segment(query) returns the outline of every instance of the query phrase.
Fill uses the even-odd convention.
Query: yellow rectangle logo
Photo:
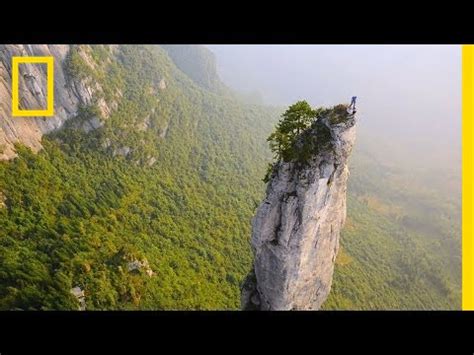
[[[12,116],[17,117],[47,117],[54,116],[54,57],[28,56],[23,57],[15,56],[12,59]],[[19,65],[24,63],[37,64],[47,64],[47,107],[43,110],[21,110],[19,106]]]
[[[462,49],[462,70],[463,80],[462,89],[463,101],[462,105],[463,115],[462,138],[462,310],[474,310],[474,191],[473,187],[474,171],[474,156],[472,151],[474,147],[474,45],[465,45]]]

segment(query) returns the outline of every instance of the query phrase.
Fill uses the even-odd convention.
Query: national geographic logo
[[[18,56],[14,56],[12,59],[12,116],[17,117],[49,117],[54,116],[54,57],[50,56],[26,56],[22,57]],[[19,98],[20,84],[19,76],[20,72],[19,67],[22,64],[46,64],[47,68],[47,82],[46,105],[46,109],[38,109],[28,110],[20,109],[20,102]]]

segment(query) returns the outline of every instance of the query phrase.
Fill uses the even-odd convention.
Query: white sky
[[[461,113],[461,46],[346,45],[208,45],[216,55],[219,74],[226,84],[240,91],[259,91],[266,103],[287,105],[301,99],[305,99],[315,106],[327,106],[350,101],[350,96],[358,96],[360,125],[366,130],[385,136],[395,135],[430,143],[448,144],[452,147],[460,145]]]

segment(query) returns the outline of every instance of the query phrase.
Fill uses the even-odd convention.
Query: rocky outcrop
[[[346,217],[346,185],[349,174],[347,162],[355,140],[355,117],[344,110],[342,114],[329,110],[315,122],[301,140],[314,140],[307,146],[311,147],[309,159],[303,163],[281,161],[276,164],[268,184],[265,198],[258,208],[252,223],[252,247],[254,255],[254,266],[244,283],[241,296],[242,308],[248,310],[318,310],[330,292],[335,259],[338,252],[340,232]],[[298,144],[308,144],[300,140]]]
[[[78,309],[79,311],[83,311],[86,310],[86,306],[85,293],[80,287],[76,286],[70,290],[71,294],[75,297],[78,303]]]
[[[131,148],[127,146],[123,146],[123,147],[118,148],[113,151],[113,156],[119,156],[126,157],[132,152],[132,148]]]
[[[21,143],[35,151],[41,149],[41,139],[43,135],[62,126],[67,119],[76,116],[80,104],[86,106],[92,104],[102,90],[98,84],[89,78],[76,78],[68,77],[64,64],[71,46],[67,45],[0,45],[0,160],[12,159],[15,155],[14,143]],[[11,85],[12,77],[12,56],[54,56],[54,117],[12,117],[11,112],[12,89]],[[21,64],[19,68],[20,89],[19,94],[21,110],[45,109],[46,98],[47,76],[45,65],[31,64]],[[97,105],[105,118],[111,111],[109,105],[102,99],[98,99]],[[79,54],[88,65],[92,66],[93,62],[85,50],[80,50]],[[100,126],[98,118],[85,126],[84,130],[90,130]]]
[[[129,272],[137,272],[137,273],[141,271],[145,272],[149,277],[151,277],[155,274],[151,268],[147,259],[146,258],[142,260],[135,259],[127,263],[127,268]]]
[[[161,90],[165,90],[167,88],[166,81],[163,79],[161,79],[158,85],[158,88]]]

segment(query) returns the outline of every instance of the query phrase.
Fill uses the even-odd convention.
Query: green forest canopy
[[[70,75],[93,78],[101,84],[108,100],[118,91],[124,93],[118,107],[99,129],[86,133],[77,128],[72,122],[90,119],[97,112],[93,106],[85,108],[61,130],[43,138],[44,148],[38,155],[19,145],[19,157],[9,162],[0,162],[0,189],[5,201],[0,210],[0,309],[78,309],[78,301],[70,292],[74,286],[85,291],[86,309],[239,309],[240,284],[251,267],[250,220],[263,195],[264,184],[259,180],[271,155],[265,141],[274,126],[280,110],[243,102],[228,92],[209,90],[177,67],[167,51],[157,46],[120,46],[114,55],[108,46],[81,46],[73,49],[66,64]],[[460,267],[459,206],[441,191],[430,189],[404,172],[385,168],[358,144],[355,149],[349,182],[348,221],[342,236],[342,250],[337,261],[333,290],[324,309],[455,309],[460,307]],[[76,54],[79,49],[87,51],[96,64],[94,71]],[[146,261],[150,267],[130,271],[130,261]],[[203,64],[186,70],[212,70],[212,65]],[[125,157],[115,154],[125,146],[131,151]],[[149,130],[138,129],[146,119],[150,119]],[[162,78],[166,80],[166,90],[156,90]],[[299,103],[306,117],[314,114]],[[206,62],[206,52],[199,52],[199,60]]]

